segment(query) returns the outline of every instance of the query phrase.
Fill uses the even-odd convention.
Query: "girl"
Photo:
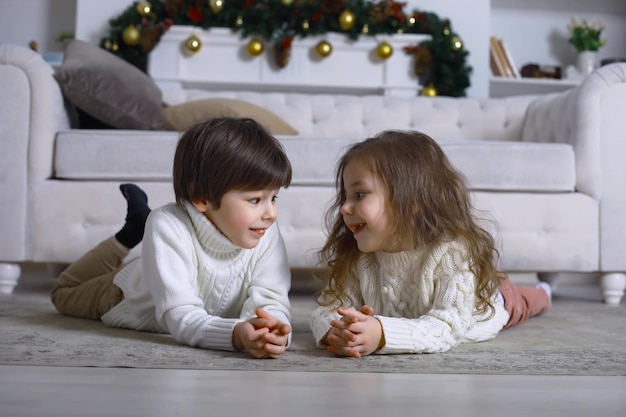
[[[351,146],[339,161],[336,174],[337,195],[327,215],[330,234],[320,253],[320,259],[329,266],[326,284],[316,299],[320,305],[311,315],[311,327],[318,346],[327,346],[328,351],[338,356],[360,357],[374,353],[419,353],[444,352],[462,343],[483,341],[495,337],[500,330],[526,321],[529,317],[546,312],[550,306],[551,289],[547,284],[540,283],[537,288],[515,287],[505,274],[495,270],[496,252],[493,237],[479,225],[470,202],[470,194],[461,174],[454,169],[441,149],[433,139],[419,132],[385,131],[377,136]]]
[[[290,275],[284,244],[278,228],[276,200],[279,189],[291,183],[291,165],[279,142],[252,119],[216,118],[189,128],[179,140],[174,158],[173,179],[176,201],[150,212],[146,194],[134,184],[123,184],[120,188],[128,203],[126,223],[118,233],[101,243],[64,271],[53,285],[51,298],[58,311],[67,315],[101,320],[111,326],[171,334],[179,343],[202,348],[245,351],[257,358],[278,357],[285,351],[291,334],[289,301]],[[143,239],[141,257],[123,265],[124,257]]]

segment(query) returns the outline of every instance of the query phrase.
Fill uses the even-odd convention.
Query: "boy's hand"
[[[276,331],[278,334],[287,335],[291,332],[291,328],[289,324],[286,324],[277,319],[276,317],[268,313],[260,307],[256,309],[257,318],[251,319],[250,322],[257,328],[264,327],[268,328],[272,332]]]
[[[267,353],[264,349],[265,342],[264,335],[268,332],[268,328],[261,328],[257,329],[249,322],[241,322],[236,324],[233,330],[233,346],[238,350],[247,352],[256,358],[263,358],[268,357]]]
[[[236,349],[246,351],[256,358],[278,358],[281,354],[285,352],[288,340],[288,336],[291,331],[289,324],[285,324],[261,308],[256,309],[257,317],[251,319],[246,322],[236,324],[233,334],[233,344]]]
[[[338,313],[342,316],[340,320],[335,320],[331,321],[331,328],[325,338],[328,345],[328,351],[337,356],[345,356],[359,358],[370,354],[381,348],[384,344],[382,325],[376,318],[372,317],[373,311],[372,307],[368,306],[364,306],[358,311],[352,308],[346,309],[337,309]]]

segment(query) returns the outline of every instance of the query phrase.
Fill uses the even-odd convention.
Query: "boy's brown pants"
[[[65,270],[57,279],[53,285],[51,292],[51,298],[52,302],[59,312],[65,315],[98,320],[107,312],[123,299],[123,294],[120,288],[113,284],[114,277],[123,265],[123,261],[129,251],[116,242],[115,238],[111,237],[93,248]]]
[[[520,286],[516,286],[505,273],[499,272],[505,278],[500,288],[504,301],[504,305],[510,317],[504,329],[523,323],[533,316],[542,314],[548,311],[550,307],[550,300],[546,292],[539,288]]]

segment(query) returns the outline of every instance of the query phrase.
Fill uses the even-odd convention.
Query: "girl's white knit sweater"
[[[188,202],[184,208],[172,203],[151,211],[146,225],[141,257],[130,262],[116,275],[114,282],[124,293],[124,300],[103,316],[102,321],[111,326],[171,334],[178,343],[198,347],[233,351],[232,332],[236,323],[256,317],[255,309],[261,307],[285,323],[290,323],[290,305],[288,297],[291,282],[285,247],[277,223],[270,227],[255,248],[243,249],[235,245],[217,230],[209,220]]]
[[[476,314],[475,277],[470,271],[464,250],[457,242],[447,242],[437,246],[396,253],[375,252],[362,254],[355,271],[346,287],[344,306],[358,309],[364,305],[373,307],[375,316],[382,324],[386,345],[376,353],[382,354],[443,352],[452,349],[461,343],[482,341],[494,338],[507,322],[509,317],[502,303],[494,297],[495,314],[487,320],[488,313],[481,317]],[[321,340],[329,330],[331,320],[341,318],[336,311],[338,303],[325,307],[319,307],[311,314],[311,328],[318,346],[322,346]]]

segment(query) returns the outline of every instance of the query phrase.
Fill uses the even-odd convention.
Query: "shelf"
[[[565,91],[578,85],[582,80],[555,79],[541,78],[519,78],[491,77],[489,85],[490,93],[490,97],[503,97],[521,95],[545,94],[549,93]]]
[[[505,84],[506,83],[512,84],[527,85],[554,86],[568,87],[572,87],[578,85],[580,80],[559,79],[541,78],[517,78],[497,77],[493,77],[489,80],[493,83]]]
[[[530,10],[553,10],[560,11],[567,10],[573,13],[626,13],[626,3],[622,0],[548,0],[491,0],[491,9],[507,9]]]

